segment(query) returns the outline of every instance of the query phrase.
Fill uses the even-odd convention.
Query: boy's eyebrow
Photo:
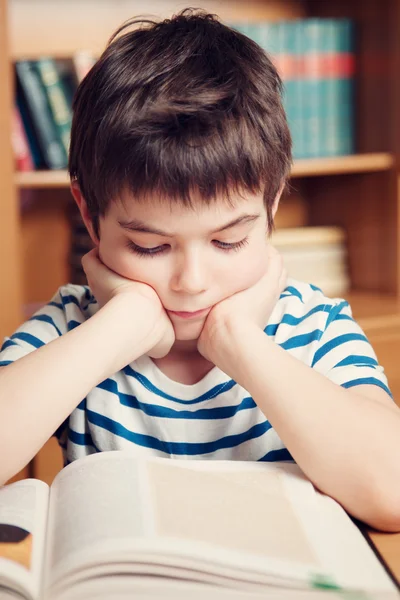
[[[175,234],[163,231],[157,228],[152,227],[137,219],[133,219],[128,221],[118,220],[118,224],[123,228],[129,231],[133,231],[154,234],[166,237],[173,237]],[[232,221],[210,232],[212,234],[218,233],[244,223],[253,222],[257,220],[260,216],[260,212],[256,214],[245,214],[238,217]]]

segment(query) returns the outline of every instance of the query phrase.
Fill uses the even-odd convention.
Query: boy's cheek
[[[138,269],[135,265],[134,256],[133,258],[128,249],[124,249],[117,251],[106,246],[102,246],[100,241],[99,251],[99,255],[103,263],[109,268],[122,277],[123,277],[132,281],[136,281],[146,283],[145,277],[146,269],[144,267]]]
[[[229,287],[232,290],[226,297],[233,295],[233,294],[250,288],[257,284],[267,271],[268,265],[268,258],[261,256],[244,264],[240,270],[233,270],[232,277]]]

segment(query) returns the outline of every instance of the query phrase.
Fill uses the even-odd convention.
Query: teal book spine
[[[67,99],[67,93],[58,71],[57,65],[54,59],[46,56],[35,61],[35,67],[37,70],[44,89],[47,95],[48,101],[54,122],[63,145],[66,156],[68,156],[72,123],[72,108]]]
[[[260,23],[259,42],[260,46],[264,49],[274,62],[277,55],[279,50],[279,41],[278,37],[279,23],[271,21],[264,21]]]
[[[59,169],[66,168],[67,164],[67,157],[53,119],[46,95],[38,74],[32,61],[17,61],[15,65],[18,93],[26,107],[27,117],[31,123],[33,132],[42,156],[45,167],[52,169]]]
[[[335,19],[321,19],[319,25],[321,29],[318,62],[319,84],[319,110],[320,120],[318,130],[318,146],[319,150],[318,155],[321,157],[333,156],[332,149],[337,133],[336,128],[338,107],[334,100],[334,91],[335,87],[334,72],[335,44]]]
[[[335,155],[346,155],[355,153],[355,129],[354,106],[355,46],[355,26],[354,22],[348,19],[338,19],[335,24],[335,29],[336,63],[333,94],[336,104],[339,108],[337,112],[337,141],[335,151]]]
[[[38,170],[47,166],[45,163],[43,155],[40,149],[39,143],[32,124],[28,111],[27,106],[19,89],[17,92],[17,105],[20,112],[23,125],[32,157],[34,169]]]
[[[349,19],[327,19],[325,23],[325,50],[323,66],[322,86],[324,110],[323,127],[323,156],[338,156],[354,153],[353,83],[354,61],[352,23]]]
[[[304,158],[304,137],[301,104],[301,23],[297,20],[280,21],[278,30],[279,44],[278,42],[280,57],[279,62],[281,75],[283,80],[283,104],[286,114],[291,134],[293,147],[293,159]]]
[[[324,29],[322,25],[322,19],[318,18],[304,19],[302,22],[301,42],[302,70],[303,79],[302,84],[302,96],[303,140],[304,158],[316,158],[323,155],[323,150],[321,142],[322,137],[323,117],[324,110],[323,101],[323,90],[321,84],[321,53],[325,43],[324,36]]]

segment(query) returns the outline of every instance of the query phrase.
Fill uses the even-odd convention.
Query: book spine
[[[12,127],[12,142],[15,160],[15,166],[17,171],[29,171],[34,169],[34,164],[28,142],[26,133],[24,129],[22,118],[18,107],[16,105],[14,109]]]
[[[335,24],[336,65],[334,78],[336,89],[335,98],[336,104],[341,106],[337,116],[338,122],[337,129],[338,133],[337,140],[336,155],[343,155],[355,153],[354,99],[355,52],[354,47],[355,37],[354,22],[348,19],[339,19]]]
[[[16,61],[15,67],[17,76],[17,83],[20,88],[29,116],[44,162],[45,166],[51,169],[57,169],[66,168],[67,164],[67,157],[55,126],[44,89],[41,84],[38,74],[32,62],[32,61]]]
[[[51,58],[41,58],[34,63],[39,75],[43,86],[46,92],[49,105],[52,113],[53,119],[58,131],[58,134],[62,142],[66,155],[68,155],[69,151],[70,138],[72,122],[72,110],[68,103],[66,94],[59,75],[55,61]]]
[[[265,21],[260,24],[259,43],[260,45],[268,55],[270,59],[273,63],[276,69],[280,72],[280,49],[279,30],[280,26],[278,22]]]
[[[321,19],[319,23],[320,31],[317,56],[314,67],[315,76],[319,78],[319,84],[315,84],[316,102],[318,106],[316,113],[319,117],[316,125],[315,146],[319,150],[311,153],[312,156],[335,156],[350,154],[354,151],[353,118],[353,89],[354,55],[352,51],[352,22],[347,19]]]
[[[291,134],[293,147],[293,157],[296,159],[304,157],[304,141],[303,124],[300,100],[301,83],[300,76],[300,66],[301,58],[300,45],[301,41],[300,34],[301,33],[299,21],[295,20],[289,21],[281,21],[279,24],[279,40],[280,56],[279,63],[280,71],[283,81],[283,104],[286,114]]]
[[[27,108],[25,101],[22,95],[19,86],[17,92],[17,105],[22,121],[26,136],[29,146],[35,169],[40,169],[45,167],[44,159],[41,151],[39,145],[36,134],[33,128],[32,124]]]
[[[252,40],[258,44],[261,45],[260,33],[261,27],[261,26],[259,22],[248,22],[246,26],[246,31],[247,31],[246,35]]]
[[[314,158],[322,156],[323,152],[321,143],[322,135],[321,131],[322,127],[324,107],[323,102],[323,89],[321,85],[321,50],[323,47],[323,34],[322,19],[317,18],[302,20],[301,45],[302,62],[303,68],[302,99],[301,105],[303,116],[303,123],[304,139],[303,143],[304,151],[304,158]]]
[[[276,22],[265,21],[260,24],[259,45],[266,51],[270,59],[275,63],[275,58],[278,53],[278,48],[279,40],[278,38],[279,24]]]

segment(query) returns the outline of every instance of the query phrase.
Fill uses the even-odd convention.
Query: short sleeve
[[[10,364],[51,341],[64,334],[68,329],[63,307],[62,299],[60,289],[54,296],[48,304],[44,306],[32,316],[29,320],[24,323],[9,337],[5,339],[0,351],[0,367]]]
[[[14,362],[63,335],[84,321],[89,315],[89,307],[95,302],[87,286],[68,285],[60,288],[49,303],[45,305],[23,324],[10,336],[5,339],[0,351],[0,369]],[[68,418],[60,426],[54,434],[62,445],[68,423]]]
[[[338,300],[332,307],[327,317],[325,328],[319,340],[312,362],[312,367],[323,374],[331,380],[344,388],[351,388],[361,385],[376,385],[392,396],[383,367],[378,362],[376,354],[362,329],[353,318],[351,308],[345,300]]]

